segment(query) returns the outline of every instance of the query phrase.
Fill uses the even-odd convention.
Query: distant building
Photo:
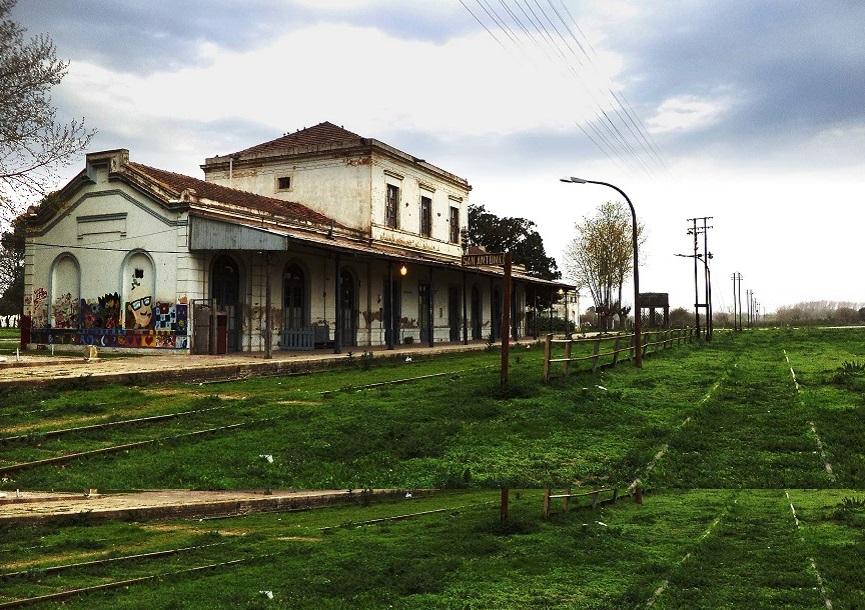
[[[25,271],[25,311],[30,321],[29,344],[87,345],[132,349],[158,348],[203,353],[263,350],[269,332],[273,349],[349,348],[414,343],[429,344],[498,338],[502,307],[502,270],[496,267],[463,268],[461,262],[470,186],[466,180],[372,138],[365,138],[328,122],[228,155],[205,159],[203,180],[132,162],[126,149],[89,153],[81,173],[29,216]],[[536,279],[515,265],[512,336],[525,336],[528,293],[556,291],[565,284]]]

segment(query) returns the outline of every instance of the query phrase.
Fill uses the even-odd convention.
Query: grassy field
[[[222,520],[131,524],[71,524],[63,528],[17,528],[3,533],[0,549],[0,571],[26,573],[0,578],[3,601],[235,560],[245,561],[200,573],[171,575],[115,591],[93,593],[67,601],[63,607],[160,608],[453,608],[530,607],[623,608],[644,607],[651,599],[655,608],[819,608],[830,598],[835,608],[863,607],[865,590],[861,576],[865,506],[851,502],[856,492],[841,490],[815,491],[758,490],[726,490],[672,491],[650,495],[642,506],[626,501],[600,508],[581,507],[541,520],[541,492],[532,489],[514,494],[512,523],[504,529],[498,522],[495,491],[451,492],[437,497],[359,507],[324,509],[299,513],[263,514]],[[168,549],[202,547],[155,559],[142,558],[44,573],[41,568]],[[363,526],[360,521],[445,508],[449,510],[405,520]],[[792,500],[801,524],[798,529],[789,504]],[[273,601],[258,592],[273,591]]]
[[[681,419],[728,369],[735,353],[721,344],[717,347],[684,347],[654,355],[641,373],[625,365],[596,374],[578,373],[546,385],[540,379],[541,353],[538,347],[516,351],[512,365],[513,387],[504,395],[499,388],[495,353],[477,353],[416,362],[379,365],[365,371],[357,368],[304,376],[258,379],[214,385],[36,391],[9,395],[0,411],[0,437],[0,452],[0,466],[49,458],[64,454],[239,423],[247,425],[230,431],[143,447],[124,453],[82,459],[68,464],[39,466],[18,472],[4,485],[51,489],[179,487],[208,488],[290,487],[305,488],[410,486],[414,487],[488,487],[505,483],[523,488],[555,482],[626,483],[634,478]],[[127,419],[210,409],[170,419],[71,432],[48,438],[43,432]],[[358,390],[359,385],[444,372],[450,374],[400,385]],[[265,464],[258,455],[273,454],[274,464]]]
[[[523,347],[512,356],[513,385],[506,393],[497,388],[496,352],[455,355],[408,363],[378,363],[311,375],[264,378],[217,384],[18,391],[0,401],[0,466],[153,438],[168,440],[118,453],[26,468],[4,476],[3,489],[252,488],[442,487],[442,495],[402,502],[218,520],[138,524],[70,522],[63,527],[15,528],[0,532],[0,571],[29,573],[0,578],[0,601],[243,559],[237,563],[150,580],[116,591],[90,594],[65,602],[71,607],[512,608],[821,608],[865,608],[865,393],[865,329],[809,329],[720,334],[714,344],[684,346],[648,357],[641,372],[626,364],[594,374],[583,372],[541,383],[541,351]],[[541,486],[625,486],[638,477],[651,492],[642,507],[627,500],[595,510],[582,508],[541,520]],[[34,568],[180,547],[202,547],[155,559],[142,558],[42,573]],[[497,485],[528,488],[514,495],[512,523],[504,529],[497,521]],[[49,431],[176,413],[176,417],[53,434]],[[362,526],[364,520],[445,508],[449,510],[407,520]],[[238,422],[246,425],[195,437],[170,437]],[[363,385],[441,373],[439,377],[371,388]],[[273,454],[273,465],[258,457]],[[258,591],[274,591],[271,601]]]
[[[865,345],[865,330],[762,331],[735,338],[722,335],[710,346],[684,346],[652,356],[640,372],[626,364],[594,374],[579,372],[544,385],[540,379],[541,350],[521,348],[513,358],[513,387],[505,394],[497,387],[496,353],[459,355],[409,363],[376,364],[366,371],[358,367],[312,375],[265,378],[210,385],[32,391],[7,395],[0,410],[0,467],[149,439],[167,439],[127,451],[19,470],[0,486],[50,489],[186,487],[208,489],[264,487],[322,488],[407,487],[488,488],[502,484],[523,487],[579,482],[585,485],[626,484],[639,476],[649,486],[666,488],[791,487],[865,488],[865,408],[860,397],[865,374],[836,375],[843,361],[856,358],[856,345]],[[175,417],[48,435],[44,432],[181,412]],[[443,372],[447,375],[363,390],[361,385]],[[178,435],[240,423],[239,428],[171,440]],[[260,454],[274,455],[273,465],[260,460]],[[789,366],[800,376],[798,393]],[[650,470],[645,467],[661,452]]]

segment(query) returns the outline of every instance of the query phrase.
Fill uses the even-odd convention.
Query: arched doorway
[[[240,347],[240,330],[242,326],[240,318],[241,310],[241,276],[240,267],[234,259],[227,255],[219,255],[214,261],[211,269],[210,296],[216,301],[217,309],[226,314],[227,324],[227,351],[238,351]]]
[[[482,339],[482,317],[480,292],[476,286],[473,286],[471,293],[471,316],[472,340],[478,340]]]
[[[344,269],[340,271],[340,318],[338,326],[340,335],[340,345],[344,347],[356,346],[357,301],[356,296],[356,286],[354,278],[350,271]]]

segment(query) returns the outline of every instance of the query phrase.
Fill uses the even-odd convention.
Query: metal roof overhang
[[[190,214],[189,219],[189,248],[193,251],[214,251],[235,250],[263,252],[288,251],[292,243],[343,253],[360,255],[401,262],[406,262],[499,277],[503,276],[503,269],[496,267],[463,267],[459,261],[433,258],[418,252],[382,245],[372,245],[367,242],[336,235],[334,236],[284,227],[263,227]],[[529,283],[570,290],[576,288],[571,284],[538,278],[520,273],[513,273],[513,279]]]

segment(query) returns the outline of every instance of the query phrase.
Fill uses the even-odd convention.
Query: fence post
[[[563,508],[564,512],[569,512],[570,497],[569,497],[571,493],[571,488],[567,488],[566,493],[567,494],[563,500]]]
[[[618,499],[619,493],[619,491],[617,487],[613,490],[612,503],[616,503]]]
[[[550,488],[545,488],[544,492],[543,507],[543,518],[548,519],[550,515],[550,495],[551,491]]]
[[[613,350],[613,355],[612,366],[616,366],[618,359],[618,350],[619,346],[620,338],[621,337],[617,336],[614,343]]]
[[[565,352],[564,357],[570,360],[572,351],[572,341],[568,340],[565,345]],[[569,374],[570,365],[570,361],[566,360],[563,364],[563,369],[565,377]]]
[[[543,374],[544,382],[549,382],[550,374],[550,360],[551,356],[552,334],[547,334],[545,338],[544,349],[544,361]]]
[[[593,373],[597,370],[598,356],[600,349],[601,338],[596,338],[593,344],[592,363],[592,371]]]
[[[598,491],[594,491],[591,496],[592,500],[592,504],[591,505],[592,509],[596,509],[598,501],[599,493]]]
[[[630,344],[629,353],[629,359],[632,360],[635,358],[636,353],[635,348],[636,340],[636,336],[632,334],[630,337],[629,346]]]
[[[643,356],[646,356],[648,352],[648,348],[649,338],[651,334],[652,333],[646,333],[643,337],[643,344],[641,347]]]

